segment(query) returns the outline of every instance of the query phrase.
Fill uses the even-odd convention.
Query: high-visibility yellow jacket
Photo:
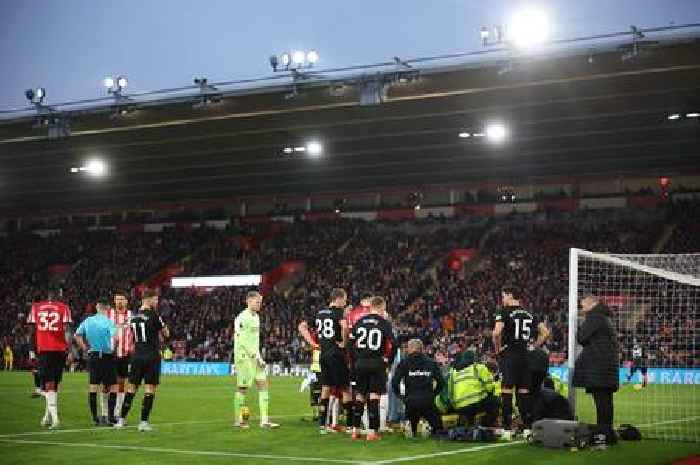
[[[485,399],[490,394],[494,394],[495,386],[493,375],[485,365],[480,363],[475,363],[458,370],[451,367],[445,387],[435,400],[436,406],[441,413],[453,410],[461,409]]]

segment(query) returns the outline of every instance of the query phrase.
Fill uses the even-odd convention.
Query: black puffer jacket
[[[616,331],[610,318],[611,313],[608,307],[602,304],[598,304],[588,312],[584,321],[578,329],[577,336],[577,342],[584,347],[576,361],[573,382],[574,386],[588,389],[605,388],[617,390],[619,386],[619,349]]]

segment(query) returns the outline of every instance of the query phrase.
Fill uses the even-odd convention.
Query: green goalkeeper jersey
[[[234,358],[253,357],[258,357],[260,345],[260,319],[258,313],[245,309],[236,317],[234,325]]]

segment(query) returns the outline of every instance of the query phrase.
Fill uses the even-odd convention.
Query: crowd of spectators
[[[650,253],[666,228],[663,214],[640,215],[635,212],[586,212],[553,221],[536,221],[532,216],[516,215],[497,221],[471,221],[451,219],[394,222],[370,222],[351,220],[288,223],[223,230],[168,230],[156,233],[102,231],[40,238],[29,234],[0,238],[0,300],[5,308],[0,317],[0,337],[12,341],[19,359],[32,347],[23,322],[30,303],[43,297],[49,282],[57,279],[78,323],[98,298],[110,295],[119,288],[131,291],[131,307],[137,306],[136,287],[165,266],[176,261],[183,263],[185,275],[269,272],[288,261],[303,261],[304,267],[267,290],[262,314],[263,354],[268,361],[289,364],[308,361],[309,354],[296,329],[300,320],[310,317],[318,307],[325,304],[332,287],[346,288],[353,304],[362,292],[368,291],[385,296],[400,339],[419,337],[425,341],[428,352],[448,359],[467,347],[489,352],[494,311],[498,306],[501,286],[515,283],[524,291],[523,303],[541,315],[552,329],[549,351],[564,352],[567,346],[568,248],[573,246],[599,252]],[[182,290],[163,288],[160,309],[172,332],[170,343],[179,359],[218,361],[229,360],[232,347],[232,321],[244,305],[246,288],[186,289]],[[697,332],[697,309],[684,317],[665,318],[663,307],[650,308],[647,316],[656,318],[637,321],[638,326],[621,332],[625,340],[639,336],[653,341],[659,357],[669,363],[691,363],[696,353],[678,345],[677,340],[690,341]],[[697,222],[681,221],[666,245],[665,252],[698,252]],[[457,270],[444,259],[451,250],[478,249],[476,257]],[[70,271],[61,278],[51,277],[47,271],[51,264],[70,264]],[[656,335],[644,325],[644,321],[664,321]],[[684,206],[686,212],[698,207],[696,203]]]

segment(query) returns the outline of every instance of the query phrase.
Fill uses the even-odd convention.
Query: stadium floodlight
[[[101,160],[97,159],[92,159],[87,162],[84,167],[84,171],[93,176],[97,177],[101,177],[105,175],[107,167],[105,162]]]
[[[123,76],[119,76],[115,78],[108,76],[103,80],[103,84],[109,94],[115,94],[116,97],[119,97],[128,84],[127,78]]]
[[[281,55],[281,62],[282,64],[285,68],[286,69],[290,66],[291,62],[291,57],[289,53],[286,52]]]
[[[323,151],[323,147],[321,143],[317,141],[311,141],[306,145],[306,149],[309,155],[316,157],[321,155]]]
[[[46,94],[45,88],[40,87],[33,89],[27,89],[25,92],[25,97],[33,104],[42,104]]]
[[[297,146],[299,147],[294,147],[294,151],[297,152],[306,152],[306,147],[302,146]]]
[[[306,60],[309,65],[313,65],[318,62],[319,58],[319,54],[314,50],[310,50],[306,55]]]
[[[471,134],[468,132],[461,132],[458,134],[459,138],[467,138],[471,137]]]
[[[483,46],[487,46],[488,45],[489,33],[489,28],[485,26],[482,26],[480,30],[480,38]]]
[[[492,142],[497,143],[502,142],[507,136],[507,129],[503,124],[499,123],[492,123],[487,125],[485,133],[487,138]]]
[[[294,149],[291,147],[285,147],[283,150],[283,151],[285,154],[289,154],[293,153]]]
[[[673,114],[668,115],[667,119],[670,120],[676,120],[680,119],[681,115],[677,113],[673,113]]]
[[[259,286],[262,280],[262,276],[258,274],[251,274],[247,275],[230,275],[187,277],[175,277],[171,279],[171,288],[181,288],[202,287],[206,288],[221,287],[238,287]]]
[[[276,72],[278,67],[279,61],[278,57],[275,55],[271,55],[269,58],[269,62],[273,72]]]
[[[292,55],[292,59],[293,63],[297,66],[302,66],[304,63],[306,58],[306,54],[302,51],[294,51]]]
[[[507,29],[509,39],[517,48],[528,49],[535,47],[544,43],[549,37],[550,28],[549,21],[547,14],[542,10],[534,8],[526,8],[516,12],[512,17]]]
[[[473,136],[477,138],[483,137],[486,135],[483,133],[474,133]]]
[[[688,118],[696,118],[700,117],[700,113],[696,112],[691,112],[693,113],[687,113],[686,116]]]
[[[71,167],[70,170],[71,173],[78,173],[80,170],[80,168],[76,167]]]

